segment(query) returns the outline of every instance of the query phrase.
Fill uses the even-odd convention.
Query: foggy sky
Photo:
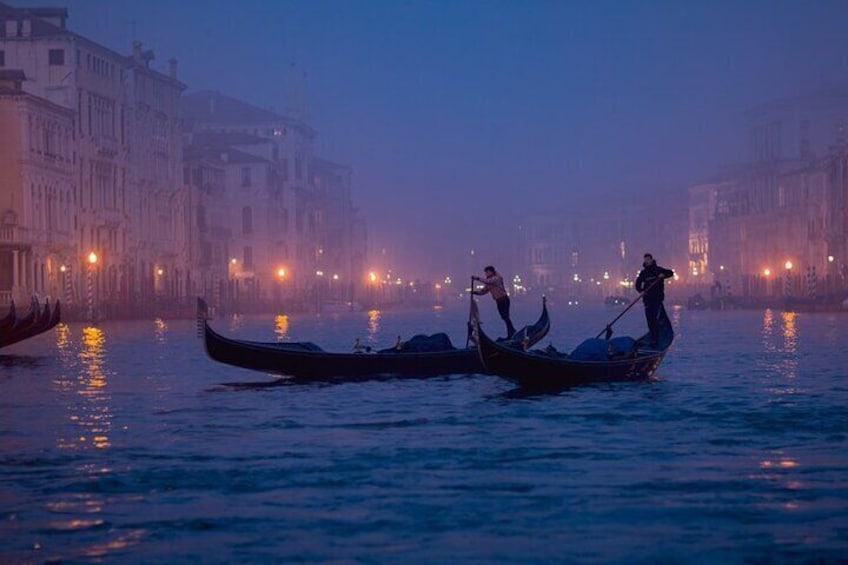
[[[9,1],[14,5],[67,5],[70,29],[126,54],[135,38],[156,52],[155,68],[165,73],[169,57],[179,59],[179,77],[190,91],[212,89],[282,113],[286,106],[288,67],[292,61],[306,72],[311,123],[317,130],[316,155],[353,167],[353,201],[367,216],[372,244],[413,250],[424,268],[444,264],[436,259],[459,249],[477,248],[482,259],[531,212],[574,207],[575,199],[587,194],[640,193],[649,196],[653,189],[684,187],[748,156],[742,112],[752,105],[848,80],[848,1],[564,2],[322,0],[318,1],[123,0]]]

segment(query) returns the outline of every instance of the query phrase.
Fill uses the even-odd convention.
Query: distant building
[[[688,190],[689,196],[689,203],[688,226],[689,230],[688,245],[688,270],[686,274],[692,284],[712,284],[718,274],[715,270],[724,271],[723,265],[713,265],[710,255],[710,223],[715,219],[717,194],[728,181],[727,177],[719,177],[690,186]]]
[[[178,231],[177,246],[181,251],[182,264],[186,271],[187,295],[192,296],[203,296],[214,307],[223,308],[230,295],[230,244],[232,236],[229,199],[226,180],[226,154],[214,148],[190,147],[184,151],[184,169],[183,182],[184,186],[177,209],[185,229]]]
[[[313,144],[316,133],[305,121],[305,109],[290,108],[291,115],[281,115],[216,92],[204,91],[183,96],[187,147],[215,147],[238,161],[238,168],[230,162],[225,169],[238,170],[236,179],[228,173],[227,189],[231,206],[243,215],[234,220],[231,264],[232,276],[240,294],[247,292],[249,301],[271,299],[277,286],[315,306],[326,300],[352,300],[365,284],[365,260],[364,221],[352,205],[350,168],[313,156]],[[280,268],[286,273],[281,279]]]
[[[642,255],[647,252],[652,253],[662,265],[672,268],[685,279],[687,260],[685,233],[687,221],[685,196],[674,193],[654,192],[650,201],[630,202],[625,199],[612,205],[607,202],[598,202],[581,206],[578,211],[537,215],[528,219],[526,231],[528,286],[532,289],[539,289],[549,294],[556,293],[566,296],[601,298],[608,295],[632,292],[629,288],[641,267]]]
[[[829,285],[844,284],[847,244],[848,147],[845,137],[845,128],[848,121],[848,87],[826,89],[813,94],[762,104],[748,113],[751,148],[750,161],[719,183],[691,188],[690,193],[711,189],[712,210],[691,209],[690,241],[707,232],[709,254],[703,256],[703,268],[715,276],[721,270],[721,281],[743,294],[770,294],[801,291],[805,284],[801,280],[808,272],[830,276]],[[702,220],[704,213],[710,217],[705,232]],[[690,260],[698,260],[693,251],[690,244]],[[790,283],[778,281],[789,277]]]

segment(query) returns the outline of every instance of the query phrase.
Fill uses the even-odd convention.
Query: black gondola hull
[[[57,301],[51,310],[49,302],[45,302],[43,309],[37,302],[33,302],[30,312],[22,318],[18,319],[9,327],[0,331],[0,348],[17,343],[45,332],[58,325],[61,319],[61,310],[59,301]]]
[[[300,343],[272,342],[258,342],[232,339],[218,333],[208,324],[205,301],[198,299],[198,321],[204,340],[205,349],[210,358],[225,364],[291,377],[300,380],[327,380],[366,378],[381,376],[435,376],[439,375],[484,373],[485,369],[481,362],[476,346],[468,348],[421,352],[400,350],[365,353],[344,353],[308,350]],[[550,324],[547,308],[543,301],[542,315],[536,323],[526,328],[527,333],[524,337],[527,343],[536,343],[548,333]]]
[[[532,388],[558,388],[592,383],[647,380],[655,374],[673,340],[674,334],[664,308],[659,311],[660,335],[660,347],[653,350],[644,346],[650,341],[647,335],[637,340],[638,346],[633,353],[625,358],[596,361],[587,361],[571,359],[563,355],[554,355],[541,351],[524,351],[503,347],[489,338],[478,326],[477,331],[478,353],[487,372],[509,379],[523,387]]]

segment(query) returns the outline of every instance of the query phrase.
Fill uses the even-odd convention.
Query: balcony
[[[21,231],[18,226],[2,225],[4,226],[0,226],[0,242],[5,243],[12,243],[19,242],[20,233]]]

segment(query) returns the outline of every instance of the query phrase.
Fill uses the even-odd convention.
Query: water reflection
[[[765,459],[759,462],[760,473],[754,474],[753,478],[761,480],[768,483],[777,483],[781,492],[780,500],[776,503],[785,508],[791,509],[799,507],[799,503],[797,500],[787,499],[790,491],[799,491],[805,488],[804,482],[800,480],[792,474],[801,466],[797,459],[787,456],[782,456],[776,459]],[[767,504],[772,505],[771,501]]]
[[[73,370],[73,366],[75,362],[75,353],[72,346],[70,327],[65,323],[60,323],[55,328],[56,344],[58,352],[58,357],[61,364],[65,369],[61,375],[52,382],[64,390],[71,389],[75,382],[68,376]]]
[[[280,314],[275,317],[275,332],[278,341],[289,341],[290,339],[288,334],[289,328],[289,320],[288,316],[284,314]]]
[[[368,312],[368,320],[367,333],[368,331],[367,341],[372,345],[377,343],[378,337],[380,330],[380,323],[382,315],[381,310],[373,309]]]
[[[774,312],[770,309],[766,309],[764,313],[762,337],[763,337],[763,347],[766,352],[772,351],[773,347],[771,341],[774,331]]]
[[[157,318],[154,320],[155,328],[154,334],[157,342],[161,343],[165,343],[168,330],[168,324],[163,318]]]
[[[106,341],[104,333],[100,328],[89,326],[82,329],[82,344],[78,355],[79,371],[77,378],[78,392],[87,402],[69,406],[71,413],[68,418],[83,430],[76,438],[59,438],[59,448],[70,448],[83,447],[87,442],[97,448],[105,448],[111,446],[109,438],[112,416],[110,405],[111,398],[106,389],[107,381],[107,374],[105,370],[106,348]]]
[[[238,314],[234,314],[230,316],[229,325],[229,330],[232,332],[236,332],[241,329],[244,324],[244,319]]]
[[[796,394],[800,391],[794,382],[798,374],[799,367],[798,354],[798,339],[797,314],[793,312],[778,312],[768,309],[764,312],[762,332],[763,353],[760,363],[768,371],[769,383],[776,383],[768,388],[769,392],[776,395]]]
[[[784,351],[791,353],[797,353],[797,341],[796,312],[785,312],[782,314],[783,326]]]
[[[81,494],[64,495],[63,499],[47,502],[46,510],[57,517],[49,522],[49,533],[67,533],[84,532],[90,530],[102,530],[107,525],[107,521],[100,516],[110,500],[101,495]],[[76,550],[76,554],[58,555],[52,556],[50,561],[74,561],[81,556],[88,558],[96,558],[103,557],[112,552],[125,549],[141,542],[149,531],[142,529],[133,529],[128,531],[117,531],[109,530],[105,535],[105,539],[100,539]],[[41,549],[38,545],[34,549]]]

